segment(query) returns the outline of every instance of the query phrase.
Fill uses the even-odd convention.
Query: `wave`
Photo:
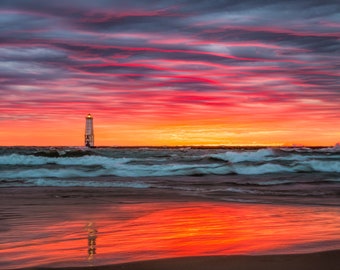
[[[43,187],[101,187],[106,188],[104,187],[129,188],[134,188],[141,189],[150,188],[150,185],[145,183],[141,181],[112,181],[112,178],[108,181],[98,181],[98,178],[94,178],[93,180],[85,179],[57,179],[35,178],[37,179],[13,180],[0,180],[1,186],[4,187],[19,186],[30,187],[34,187],[38,186]]]
[[[262,161],[267,160],[271,157],[275,156],[274,150],[272,149],[261,149],[256,151],[250,152],[249,152],[228,151],[224,153],[214,154],[210,155],[210,157],[215,159],[220,160],[226,161],[234,163],[248,161]]]
[[[57,149],[58,156],[51,156],[54,149],[43,150],[39,149],[25,153],[7,153],[0,156],[0,179],[12,179],[57,178],[62,179],[66,178],[107,176],[126,177],[147,177],[180,176],[227,175],[254,175],[288,173],[308,173],[312,172],[329,173],[340,173],[340,156],[336,149],[332,150],[319,149],[312,152],[301,153],[294,151],[288,151],[276,148],[265,148],[256,150],[230,150],[226,151],[222,149],[215,150],[179,149],[173,150],[169,149],[145,150],[135,149],[131,150],[103,149],[89,150],[69,149]],[[45,150],[49,155],[42,154]]]
[[[130,162],[134,159],[130,158],[113,158],[101,156],[89,156],[87,155],[79,157],[50,157],[30,155],[12,154],[8,155],[0,156],[0,165],[42,165],[48,164],[69,165],[82,165],[87,166],[100,165],[106,167],[113,166],[117,164]]]
[[[200,165],[185,165],[181,164],[165,165],[154,165],[150,166],[146,165],[137,165],[121,164],[115,163],[115,166],[89,170],[85,167],[75,168],[71,167],[51,169],[44,168],[22,169],[13,173],[13,170],[3,170],[1,174],[0,179],[34,178],[40,177],[55,178],[93,177],[104,176],[131,177],[149,177],[172,176],[181,176],[190,175],[195,176],[212,174],[221,175],[230,174],[231,172],[230,168],[221,166],[219,164],[215,165],[208,165],[204,166]]]
[[[228,151],[223,153],[213,154],[208,156],[215,160],[225,161],[230,163],[251,162],[257,162],[280,161],[303,161],[317,159],[327,159],[325,160],[334,159],[340,159],[339,152],[337,150],[331,151],[324,149],[312,150],[306,154],[306,152],[301,152],[295,151],[291,149],[272,149],[262,149],[255,151],[242,152],[236,151]]]
[[[340,171],[340,162],[338,161],[324,161],[316,160],[312,160],[308,162],[308,165],[311,166],[311,167],[313,171],[324,172],[334,172],[339,173]]]
[[[112,162],[113,166],[100,166],[96,167],[76,166],[68,166],[45,168],[38,167],[32,168],[33,167],[17,169],[10,168],[6,169],[2,169],[0,179],[49,178],[62,178],[91,177],[107,176],[126,177],[151,177],[174,176],[193,176],[216,175],[255,175],[285,173],[306,173],[315,172],[340,173],[340,162],[331,162],[309,161],[293,166],[286,166],[277,164],[269,163],[257,165],[233,164],[235,165],[207,164],[202,165],[198,164],[191,165],[187,164],[146,165],[139,165],[124,163]]]
[[[64,150],[54,149],[51,149],[43,151],[38,151],[32,154],[35,156],[50,157],[80,157],[84,156],[93,155],[95,154],[95,152],[88,150],[83,149],[73,150]]]
[[[326,153],[330,154],[335,153],[340,153],[340,143],[339,143],[332,147],[308,148],[310,147],[286,147],[280,148],[281,151],[288,152],[308,153]]]

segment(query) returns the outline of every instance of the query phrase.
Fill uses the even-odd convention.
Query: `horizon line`
[[[275,148],[304,148],[302,147],[311,148],[317,148],[336,147],[340,147],[340,143],[337,143],[333,145],[304,145],[298,144],[294,145],[294,144],[290,145],[268,144],[261,144],[257,145],[251,144],[242,144],[236,145],[238,144],[229,145],[225,144],[217,145],[100,145],[89,147],[82,145],[0,145],[0,147],[56,147],[56,148],[60,147],[64,147],[87,148],[89,149],[94,148],[238,148],[242,147],[251,148],[266,148],[270,147]]]

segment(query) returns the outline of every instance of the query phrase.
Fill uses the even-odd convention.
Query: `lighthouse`
[[[90,113],[86,117],[85,135],[85,146],[88,147],[94,147],[94,137],[93,122],[93,118]]]

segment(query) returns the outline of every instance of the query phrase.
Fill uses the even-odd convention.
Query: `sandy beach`
[[[143,190],[124,188],[58,188],[42,187],[40,188],[0,188],[0,210],[1,214],[0,269],[47,269],[52,268],[71,269],[232,269],[337,269],[340,262],[338,230],[339,218],[337,207],[307,207],[289,205],[244,204],[219,202],[186,195],[177,196],[168,191],[151,189]]]
[[[221,256],[199,257],[178,258],[147,261],[126,263],[122,264],[93,267],[69,268],[60,268],[63,269],[81,269],[112,270],[116,270],[120,269],[129,270],[160,270],[187,269],[204,270],[208,269],[215,270],[260,270],[264,269],[287,270],[318,270],[322,269],[333,270],[337,270],[340,262],[340,251],[328,251],[330,252],[325,252],[309,254],[289,255],[256,256]],[[51,269],[49,268],[28,268],[31,269]]]

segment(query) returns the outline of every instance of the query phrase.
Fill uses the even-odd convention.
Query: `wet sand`
[[[299,205],[286,205],[246,204],[217,202],[183,194],[175,195],[169,191],[156,189],[100,188],[0,188],[0,269],[137,269],[229,269],[337,269],[340,264],[340,216],[338,207],[306,207]]]
[[[156,260],[126,263],[122,264],[93,267],[69,268],[58,268],[66,270],[68,269],[99,270],[157,270],[172,270],[176,269],[191,270],[227,270],[261,270],[265,269],[286,270],[319,270],[323,269],[332,270],[338,270],[340,263],[340,251],[330,251],[326,252],[307,254],[282,255],[260,256],[216,256],[194,257],[176,258]],[[28,268],[31,269],[51,269],[49,268]]]

